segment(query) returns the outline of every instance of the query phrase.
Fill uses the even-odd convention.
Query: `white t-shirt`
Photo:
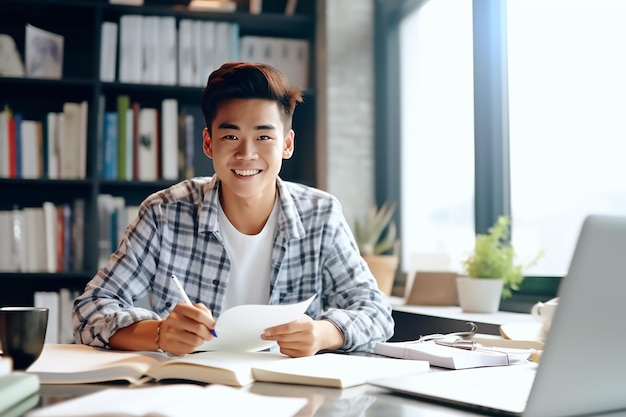
[[[246,304],[265,304],[269,303],[271,268],[271,257],[278,216],[278,200],[276,200],[270,216],[261,232],[256,235],[247,235],[240,232],[232,225],[224,213],[220,204],[219,217],[219,224],[223,234],[224,244],[231,261],[231,270],[223,307],[223,311],[234,306]]]

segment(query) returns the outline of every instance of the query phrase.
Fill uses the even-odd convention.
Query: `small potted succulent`
[[[386,203],[380,207],[372,206],[362,220],[356,220],[354,227],[354,233],[360,252],[378,283],[380,289],[387,295],[391,295],[394,281],[399,262],[399,241],[397,237],[397,227],[393,220],[396,204]]]

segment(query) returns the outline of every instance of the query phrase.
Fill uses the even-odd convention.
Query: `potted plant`
[[[397,227],[393,220],[396,204],[385,203],[380,207],[372,206],[368,211],[366,216],[360,221],[355,221],[354,234],[360,252],[378,283],[379,288],[387,295],[391,295],[394,281],[399,262],[399,241],[397,237]]]
[[[534,265],[541,255],[541,253],[531,262],[525,265],[518,262],[516,252],[510,241],[510,217],[501,215],[489,230],[487,234],[480,234],[476,236],[474,249],[462,264],[465,275],[457,277],[457,286],[460,304],[464,312],[482,312],[489,313],[498,311],[501,298],[509,298],[514,290],[518,290],[524,278],[524,269]]]

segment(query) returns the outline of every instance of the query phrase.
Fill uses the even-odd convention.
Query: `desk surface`
[[[300,417],[375,417],[380,416],[389,417],[394,416],[413,417],[442,417],[475,416],[481,415],[464,410],[444,406],[394,394],[384,389],[367,385],[363,385],[345,389],[339,389],[298,385],[258,382],[240,389],[258,394],[273,396],[300,397],[307,398],[309,403],[295,416]],[[119,388],[129,385],[121,384],[86,384],[82,385],[43,385],[40,390],[40,397],[39,406],[49,405],[111,387]],[[214,415],[226,415],[218,413]]]
[[[454,417],[479,416],[484,415],[467,410],[442,405],[415,398],[394,394],[384,389],[366,385],[358,386],[347,389],[338,389],[298,385],[258,382],[240,389],[262,395],[308,398],[308,404],[295,417],[393,417],[397,416],[408,417]],[[89,384],[87,385],[47,385],[41,387],[38,407],[44,405],[49,405],[75,397],[88,394],[106,388],[127,386],[131,389],[142,389],[118,384]],[[626,417],[626,410],[602,415],[604,417]],[[217,410],[213,410],[215,416],[228,415]],[[199,415],[206,415],[203,411],[199,409]]]
[[[444,333],[468,330],[467,322],[474,322],[478,327],[478,333],[500,336],[503,329],[507,330],[507,336],[514,339],[527,340],[540,340],[540,323],[527,313],[519,313],[499,311],[495,313],[464,313],[459,306],[428,306],[406,305],[403,298],[395,297],[390,297],[395,323],[394,335],[390,341],[399,341],[414,340],[424,335],[435,333]]]

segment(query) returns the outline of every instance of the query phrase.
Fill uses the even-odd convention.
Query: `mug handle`
[[[544,304],[543,302],[538,302],[532,306],[531,311],[531,315],[536,318],[536,319],[541,320],[541,311]]]

